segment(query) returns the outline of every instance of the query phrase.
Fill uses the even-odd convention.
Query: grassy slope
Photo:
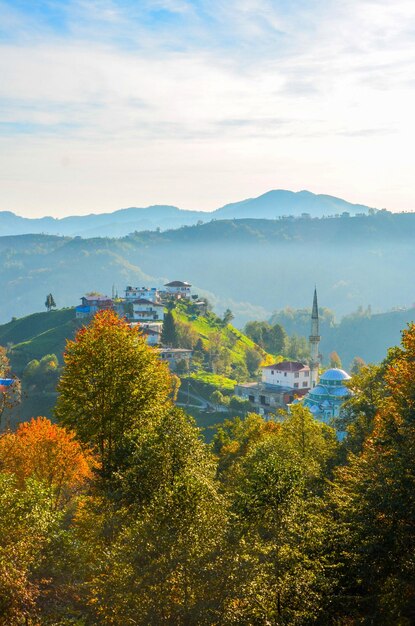
[[[73,308],[68,308],[55,311],[33,314],[10,322],[0,326],[0,345],[9,347],[9,355],[14,373],[20,375],[27,363],[33,359],[40,359],[46,354],[55,353],[61,362],[66,339],[73,337],[75,331],[79,324],[75,317],[75,312]]]
[[[187,312],[185,308],[179,306],[174,313],[175,317],[181,321],[190,323],[199,336],[202,340],[205,349],[209,349],[213,336],[219,333],[221,337],[221,343],[231,351],[232,359],[232,363],[244,362],[247,348],[255,348],[259,349],[253,341],[233,326],[229,324],[224,327],[215,321],[215,316],[208,317],[200,316],[196,318]]]

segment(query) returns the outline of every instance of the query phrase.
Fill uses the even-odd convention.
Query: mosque
[[[319,331],[319,321],[317,297],[317,293],[315,288],[314,294],[311,324],[311,334],[309,338],[311,349],[311,359],[310,363],[311,381],[311,387],[309,391],[302,400],[303,405],[309,408],[314,417],[326,422],[330,421],[331,419],[339,416],[342,403],[352,394],[345,384],[351,378],[347,372],[338,368],[331,368],[327,370],[318,378],[318,371],[320,362],[319,347],[320,338]]]
[[[309,338],[311,351],[311,356],[309,364],[293,361],[283,361],[262,367],[261,382],[251,382],[235,385],[235,395],[249,401],[255,411],[262,415],[275,415],[279,409],[285,409],[295,404],[300,403],[309,408],[314,417],[325,422],[329,422],[340,414],[342,403],[352,394],[344,383],[351,378],[348,373],[341,369],[335,368],[328,369],[319,378],[319,370],[321,359],[319,352],[320,337],[319,330],[319,318],[316,288],[314,294],[311,321],[311,334]]]

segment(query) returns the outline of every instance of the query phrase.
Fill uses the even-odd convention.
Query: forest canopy
[[[104,311],[67,344],[56,410],[57,424],[40,417],[0,436],[0,625],[161,625],[357,625],[366,624],[409,626],[415,617],[415,535],[413,521],[415,517],[415,325],[403,331],[401,347],[391,349],[385,361],[379,366],[360,365],[350,384],[353,394],[345,406],[340,427],[347,434],[340,443],[333,427],[316,420],[301,404],[268,420],[252,413],[224,421],[209,446],[191,418],[173,405],[171,376],[139,334],[112,313]]]

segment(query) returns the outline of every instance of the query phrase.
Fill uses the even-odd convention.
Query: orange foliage
[[[7,433],[0,437],[0,468],[4,471],[15,474],[22,486],[26,478],[33,477],[46,483],[55,493],[56,502],[66,499],[92,476],[92,469],[96,464],[91,452],[81,447],[80,443],[76,441],[73,433],[64,428],[52,423],[44,417],[39,417],[20,425],[15,433]]]

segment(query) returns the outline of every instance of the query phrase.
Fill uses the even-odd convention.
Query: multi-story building
[[[131,302],[135,300],[143,299],[148,300],[152,302],[158,302],[160,298],[160,294],[159,290],[155,287],[147,288],[149,287],[137,287],[127,286],[125,290],[125,298],[126,302]]]
[[[289,361],[282,361],[282,362],[267,366],[262,368],[262,382],[267,385],[272,386],[280,386],[287,387],[294,390],[306,390],[310,389],[310,368],[309,366],[299,362]]]
[[[150,321],[162,321],[164,313],[164,305],[145,299],[132,300],[132,306],[133,320],[145,322]]]
[[[166,289],[166,293],[177,298],[191,298],[191,284],[187,282],[179,281],[173,281],[164,285]]]

